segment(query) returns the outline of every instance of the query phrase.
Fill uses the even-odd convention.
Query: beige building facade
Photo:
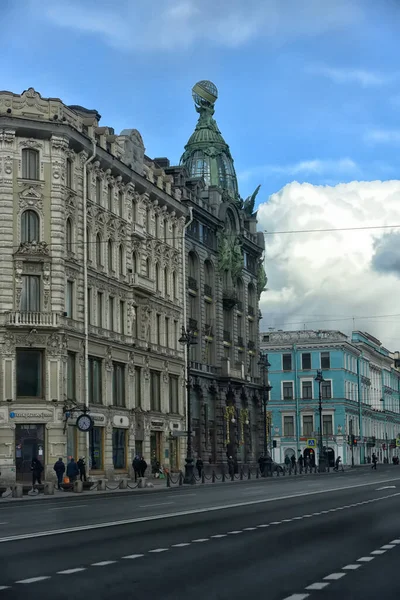
[[[143,455],[149,464],[153,457],[169,468],[179,469],[183,463],[185,420],[185,380],[184,353],[179,341],[184,309],[183,246],[187,208],[181,201],[181,191],[174,186],[173,176],[147,159],[139,131],[131,128],[116,136],[113,129],[99,126],[100,115],[94,110],[64,105],[60,99],[44,99],[32,88],[19,95],[0,91],[0,469],[3,478],[11,481],[29,479],[31,458],[35,455],[43,462],[46,477],[54,477],[53,466],[58,457],[85,456],[93,477],[116,477],[128,473],[135,452]],[[78,431],[75,420],[86,409],[94,422],[89,433]]]

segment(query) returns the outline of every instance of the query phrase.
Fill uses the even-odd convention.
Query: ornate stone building
[[[87,456],[93,476],[127,472],[135,451],[142,453],[148,461],[155,455],[163,464],[179,468],[184,449],[174,431],[184,431],[184,353],[179,341],[183,310],[182,248],[187,209],[181,198],[180,186],[175,187],[172,175],[147,159],[139,131],[125,129],[118,137],[110,127],[100,127],[98,111],[64,105],[59,99],[44,99],[32,88],[19,95],[0,91],[0,469],[4,478],[27,478],[33,454],[43,461],[47,475],[53,475],[52,466],[59,456]],[[74,424],[85,405],[95,424],[90,433],[80,432]]]
[[[254,210],[256,192],[244,202],[240,196],[232,157],[213,117],[217,91],[213,83],[202,81],[193,87],[193,96],[199,117],[196,127],[187,144],[179,166],[170,168],[165,160],[158,159],[158,163],[173,179],[175,188],[181,190],[182,200],[192,211],[192,219],[187,228],[186,237],[186,261],[187,329],[194,332],[197,344],[190,347],[191,385],[195,453],[214,463],[226,462],[226,454],[235,456],[240,463],[255,461],[262,446],[261,382],[259,372],[259,299],[266,282],[262,259],[264,248],[263,234],[257,231],[257,214]]]

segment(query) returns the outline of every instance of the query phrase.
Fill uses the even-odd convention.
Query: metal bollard
[[[45,482],[44,485],[44,495],[54,495],[54,483],[52,482]]]
[[[182,471],[180,471],[179,476],[179,486],[182,486],[183,484],[183,475]]]
[[[73,487],[73,492],[76,493],[82,493],[83,489],[83,482],[79,480],[75,481],[74,480]]]
[[[223,471],[222,474],[222,482],[225,482],[225,471]]]
[[[201,483],[204,484],[205,482],[205,474],[204,470],[202,470],[201,477]]]
[[[124,478],[120,480],[119,485],[119,489],[120,489],[124,490],[128,488],[128,480],[125,478]]]
[[[167,473],[166,483],[167,487],[171,487],[170,475],[171,474]]]
[[[248,480],[252,479],[251,478],[251,470],[249,466],[248,473]]]
[[[241,468],[240,473],[240,480],[243,480],[243,468]]]
[[[212,483],[215,483],[215,472],[213,469],[212,474]]]
[[[99,479],[98,482],[97,491],[106,491],[106,487],[107,481],[106,479]]]
[[[12,497],[15,498],[22,498],[23,496],[23,488],[22,484],[15,484],[12,488]]]

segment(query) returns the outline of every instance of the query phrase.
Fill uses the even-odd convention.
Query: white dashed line
[[[202,538],[198,539],[192,540],[193,543],[202,543],[210,540],[208,539],[210,538]]]
[[[62,575],[68,575],[83,571],[84,571],[87,569],[82,567],[81,568],[77,568],[69,569],[57,572],[57,574]]]
[[[310,596],[309,594],[294,594],[290,596],[285,598],[284,600],[304,600]]]
[[[342,568],[344,570],[356,570],[362,566],[361,564],[350,564]]]
[[[257,529],[257,527],[247,527],[249,528],[244,528],[243,532],[244,531],[253,531]]]
[[[396,540],[393,540],[389,543],[392,544],[400,544],[400,540],[398,539],[394,539]]]
[[[324,580],[338,580],[342,578],[346,575],[346,573],[338,572],[337,573],[333,573],[325,577],[324,576]]]
[[[242,533],[242,531],[236,530],[237,531],[232,531],[228,532],[228,535],[234,535]]]
[[[302,516],[305,518],[310,518],[313,516],[309,514],[307,514]]]
[[[227,537],[227,534],[219,534],[211,536],[211,538],[222,538]]]
[[[376,550],[370,553],[373,555],[381,555],[385,553],[387,551],[385,550]]]
[[[293,520],[300,520],[304,518],[301,516],[297,516],[292,519]],[[327,510],[326,512],[328,512]]]
[[[270,525],[277,525],[281,524],[281,521],[277,522],[271,522]]]
[[[10,589],[10,586],[0,586],[0,591],[7,590],[5,589]]]
[[[367,557],[362,557],[358,559],[358,562],[369,562],[373,560],[374,560],[375,557],[371,556]]]
[[[329,582],[317,582],[305,588],[307,590],[321,590],[328,586],[329,584]]]
[[[269,524],[260,524],[262,525],[258,525],[257,528],[266,528],[270,526]]]
[[[34,583],[52,578],[49,576],[42,576],[40,577],[36,577],[30,578],[23,580],[16,581],[15,583],[20,584],[29,584]]]
[[[175,544],[171,547],[181,548],[182,547],[186,547],[190,545],[190,543],[181,543],[177,544]]]
[[[144,557],[144,554],[135,554],[131,555],[123,556],[122,559],[134,559],[142,557]]]
[[[291,519],[286,519],[282,520],[282,522],[290,522],[293,520]]]
[[[96,563],[92,563],[91,566],[99,567],[111,565],[109,564],[114,564],[118,561],[113,560],[111,561],[101,561]]]
[[[389,544],[381,546],[381,549],[384,550],[389,550],[395,548],[396,546],[392,544]]]
[[[158,549],[151,550],[148,552],[153,553],[160,553],[168,551],[168,548],[160,548]]]

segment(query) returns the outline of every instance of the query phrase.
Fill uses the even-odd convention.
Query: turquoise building
[[[270,365],[268,376],[271,387],[268,406],[269,415],[268,426],[269,444],[274,461],[282,463],[287,455],[309,456],[312,462],[318,462],[318,446],[320,438],[319,389],[321,384],[322,410],[322,441],[332,465],[339,455],[344,464],[365,464],[374,452],[382,462],[400,454],[400,374],[398,357],[383,346],[379,340],[365,332],[353,331],[351,338],[339,331],[320,330],[316,331],[271,331],[261,334],[260,347],[262,352],[267,354]],[[318,369],[322,371],[323,382],[319,383],[316,379]],[[354,443],[348,443],[352,435]]]

